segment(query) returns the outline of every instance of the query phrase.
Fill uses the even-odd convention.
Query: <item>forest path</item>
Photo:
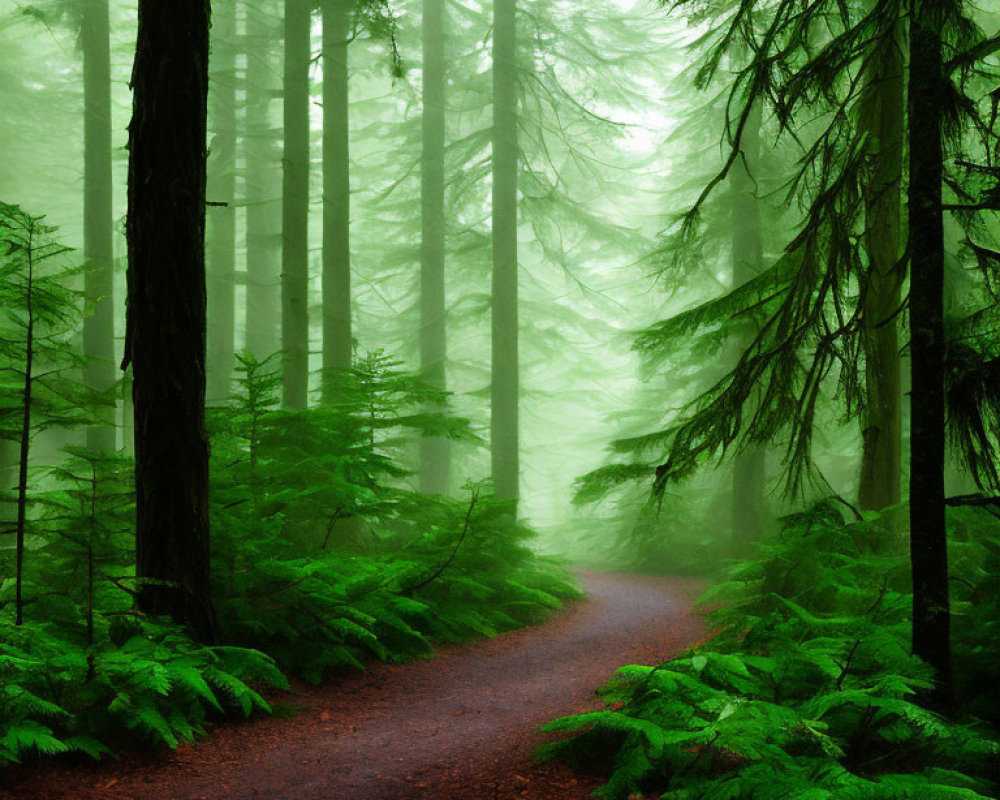
[[[276,703],[295,703],[302,711],[292,718],[267,718],[219,726],[206,741],[171,752],[125,755],[120,761],[26,769],[0,797],[6,800],[243,800],[250,798],[285,800],[583,800],[597,784],[575,775],[560,764],[533,764],[532,751],[544,738],[538,727],[559,715],[600,707],[593,691],[624,663],[655,664],[701,637],[704,623],[689,611],[701,584],[695,580],[586,572],[579,575],[589,597],[570,605],[544,624],[475,643],[440,647],[437,658],[399,665],[380,664],[322,687],[296,686],[297,695],[273,697]]]

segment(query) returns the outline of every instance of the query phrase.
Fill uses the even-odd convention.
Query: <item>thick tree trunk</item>
[[[236,0],[224,0],[216,5],[213,24],[212,69],[209,90],[211,119],[213,132],[208,163],[207,196],[213,204],[208,213],[208,310],[207,397],[210,402],[221,403],[229,397],[234,358],[236,214],[234,203],[236,176],[236,60],[233,45],[236,34]]]
[[[115,362],[113,277],[114,263],[113,240],[114,234],[112,176],[110,54],[110,43],[108,0],[82,0],[81,44],[83,56],[84,104],[84,258],[87,263],[84,292],[90,309],[83,326],[83,347],[89,361],[85,373],[85,384],[101,392],[110,392],[116,381]],[[93,450],[108,452],[116,448],[115,411],[113,406],[102,409],[102,424],[87,428],[87,446]]]
[[[280,288],[281,254],[281,153],[278,141],[280,128],[272,117],[272,102],[281,95],[280,69],[274,56],[281,20],[271,12],[270,4],[256,2],[247,11],[246,134],[243,140],[244,192],[246,199],[246,263],[245,348],[260,361],[280,351],[281,345],[279,323],[281,312]]]
[[[137,523],[136,549],[139,609],[149,614],[170,616],[204,640],[214,640],[217,626],[211,596],[208,499],[208,443],[204,423],[206,307],[204,246],[207,100],[210,3],[206,0],[139,0],[136,54],[132,77],[133,115],[129,130],[129,161],[127,234],[129,258],[127,320],[124,366],[132,364],[135,424]]]
[[[762,105],[758,102],[752,109],[740,143],[741,156],[729,175],[732,195],[732,238],[731,249],[732,285],[735,289],[760,274],[763,262],[763,252],[757,182],[760,177],[760,130],[762,122]],[[763,534],[763,500],[765,488],[765,450],[760,447],[753,447],[737,454],[733,464],[733,496],[731,541],[733,554],[745,554],[750,543],[759,540]],[[744,329],[735,338],[735,348],[740,354],[753,338],[752,322],[747,321]]]
[[[902,23],[893,19],[892,28],[885,32],[868,79],[862,121],[875,143],[873,179],[866,189],[866,226],[865,241],[870,265],[863,320],[863,343],[866,364],[865,375],[868,405],[863,427],[863,443],[858,502],[863,509],[879,510],[899,503],[901,490],[901,402],[900,365],[897,316],[900,303],[902,272],[900,268],[901,190],[904,125],[904,101]]]
[[[493,52],[493,104],[492,263],[492,371],[491,394],[491,450],[492,474],[497,498],[516,501],[519,495],[519,451],[518,418],[519,389],[518,350],[517,172],[518,166],[516,36],[516,0],[496,0],[494,7]]]
[[[910,305],[911,401],[911,431],[910,526],[913,585],[913,651],[935,669],[939,685],[936,701],[946,703],[951,691],[950,620],[944,494],[945,439],[943,297],[944,254],[942,197],[943,159],[941,113],[943,107],[941,21],[936,0],[913,0],[910,26],[909,123],[909,250],[911,257]]]
[[[308,326],[308,212],[309,190],[309,116],[310,4],[307,0],[286,0],[285,8],[283,205],[282,210],[282,276],[281,280],[283,373],[283,403],[290,408],[305,408],[308,404],[309,355]]]
[[[446,385],[445,225],[445,93],[444,0],[423,0],[423,95],[421,177],[421,213],[420,346],[421,368],[426,380],[435,387],[444,390]],[[450,445],[445,437],[428,437],[420,441],[420,488],[424,493],[443,494],[448,492],[450,472]]]
[[[323,299],[323,371],[351,368],[352,362],[351,277],[350,238],[350,201],[348,59],[349,20],[346,0],[324,0],[322,7],[323,23],[323,265],[322,279]]]

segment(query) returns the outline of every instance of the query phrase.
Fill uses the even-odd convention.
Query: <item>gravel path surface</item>
[[[623,663],[655,664],[703,636],[703,622],[689,611],[702,584],[685,579],[584,572],[579,575],[589,597],[571,605],[544,624],[471,644],[440,647],[437,658],[399,665],[379,664],[321,687],[296,685],[294,694],[270,697],[276,703],[295,703],[302,711],[292,718],[265,718],[217,727],[206,741],[171,752],[125,754],[120,760],[97,764],[57,762],[12,773],[0,790],[3,800],[244,800],[250,798],[280,800],[583,800],[599,783],[556,764],[534,764],[531,753],[544,738],[538,727],[557,716],[600,707],[593,692]]]

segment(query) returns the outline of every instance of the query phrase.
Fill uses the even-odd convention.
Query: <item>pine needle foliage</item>
[[[760,545],[757,557],[735,566],[729,581],[710,590],[702,599],[717,634],[677,658],[656,666],[626,666],[602,689],[606,710],[558,719],[546,727],[575,735],[545,747],[542,754],[577,762],[603,760],[610,778],[597,795],[612,799],[654,791],[667,800],[814,798],[978,798],[995,796],[994,777],[1000,746],[972,721],[947,720],[915,704],[914,695],[929,688],[930,670],[909,652],[910,599],[903,547],[875,514],[846,523],[836,501],[827,501],[785,519],[781,535]]]
[[[0,505],[7,516],[7,505],[13,509],[11,524],[0,531],[0,535],[13,535],[13,555],[13,600],[16,625],[24,621],[24,582],[26,553],[31,540],[32,480],[31,444],[37,433],[50,429],[71,428],[96,421],[101,406],[113,403],[112,398],[90,390],[76,377],[86,361],[77,353],[73,340],[83,312],[81,299],[71,286],[77,271],[63,258],[70,249],[55,240],[56,229],[15,205],[0,202],[0,441],[11,442],[16,452],[12,464],[0,463],[0,472],[17,474],[0,489]],[[0,596],[6,585],[0,581]]]
[[[879,52],[905,15],[905,5],[896,0],[857,4],[826,0],[804,5],[794,0],[715,2],[675,0],[664,5],[687,13],[704,31],[692,45],[699,58],[694,87],[708,91],[725,81],[725,114],[719,138],[724,160],[690,207],[675,220],[658,252],[679,272],[701,245],[704,211],[738,160],[744,131],[756,105],[765,107],[765,131],[771,147],[793,145],[798,159],[784,177],[784,204],[799,218],[794,231],[758,278],[638,332],[634,348],[654,363],[693,338],[719,353],[729,333],[750,318],[760,322],[736,364],[678,413],[666,414],[661,427],[644,435],[614,443],[614,450],[632,462],[603,468],[582,478],[582,495],[589,498],[636,476],[653,477],[654,492],[661,497],[668,482],[682,480],[716,457],[776,441],[783,444],[786,488],[794,496],[812,483],[823,486],[812,462],[812,436],[823,396],[835,395],[846,420],[862,415],[867,405],[863,340],[871,268],[863,240],[866,187],[873,183],[879,145],[858,121],[865,117],[875,85],[868,80]],[[995,223],[983,213],[996,211],[996,67],[996,38],[981,29],[972,10],[959,2],[941,3],[942,36],[946,50],[945,164],[946,204],[966,237],[959,258],[963,264],[982,269],[986,285],[996,270]],[[954,342],[949,400],[953,439],[982,487],[994,486],[997,437],[995,355],[987,337],[977,337],[977,348],[960,339]],[[988,319],[995,316],[995,298],[986,304]],[[906,266],[905,254],[898,266],[900,282]],[[905,301],[891,318],[905,313]]]
[[[496,502],[481,485],[470,484],[470,501],[418,494],[410,487],[401,456],[422,435],[476,440],[466,421],[448,416],[446,396],[378,351],[357,359],[354,368],[327,376],[323,404],[304,411],[279,406],[280,381],[271,359],[260,362],[245,352],[237,358],[237,391],[231,406],[212,411],[214,570],[217,608],[226,639],[268,651],[282,667],[317,682],[330,670],[361,667],[371,659],[400,660],[431,654],[431,641],[450,641],[493,635],[540,619],[577,592],[559,567],[534,556],[526,544],[532,532],[514,522],[506,505]]]
[[[81,448],[67,448],[65,460],[37,475],[29,540],[31,557],[26,563],[23,590],[28,621],[15,626],[11,582],[0,583],[0,767],[39,755],[80,751],[98,759],[129,739],[173,747],[202,733],[208,717],[270,710],[253,686],[270,685],[288,687],[284,678],[267,655],[242,648],[202,646],[169,622],[142,617],[131,609],[137,583],[134,574],[134,493],[131,461],[120,454],[95,454]]]

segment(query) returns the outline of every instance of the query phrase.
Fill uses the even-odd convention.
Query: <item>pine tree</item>
[[[950,612],[944,481],[945,455],[944,337],[943,303],[944,291],[943,171],[942,110],[945,99],[941,32],[955,10],[954,4],[912,0],[909,40],[909,132],[908,247],[910,254],[910,290],[909,294],[911,381],[910,547],[913,578],[913,651],[935,668],[939,688],[936,701],[946,704],[951,693]]]
[[[207,226],[207,316],[209,321],[207,348],[207,396],[210,402],[222,401],[229,397],[233,361],[235,331],[237,116],[236,98],[238,81],[236,60],[237,0],[223,0],[215,4],[212,34],[212,50],[209,92],[209,120],[211,135],[207,168],[207,199],[209,203]]]
[[[352,308],[351,294],[350,181],[350,160],[348,50],[352,35],[348,0],[324,0],[322,5],[323,25],[323,269],[322,276],[323,298],[323,371],[350,369],[353,359]]]
[[[517,196],[518,177],[517,0],[495,0],[493,34],[493,88],[492,247],[492,295],[491,444],[492,475],[497,498],[516,502],[519,494],[519,421],[518,310],[518,219]]]
[[[421,370],[429,383],[442,391],[446,389],[447,340],[445,288],[446,284],[445,147],[446,70],[445,65],[445,6],[443,0],[424,0],[422,27],[423,55],[422,79],[421,195],[420,359]],[[447,439],[437,437],[421,439],[420,447],[420,487],[426,494],[444,494],[448,492],[451,452]]]
[[[305,408],[308,404],[309,364],[308,282],[308,217],[309,195],[309,113],[311,48],[310,33],[311,14],[309,0],[286,0],[284,15],[284,124],[282,234],[282,303],[283,401],[290,408]]]
[[[732,287],[737,288],[756,278],[763,269],[763,252],[760,209],[757,195],[759,183],[762,179],[760,164],[762,109],[762,103],[758,101],[752,109],[739,144],[740,156],[729,177],[732,199],[732,238],[731,243]],[[733,462],[732,548],[734,553],[746,553],[748,544],[760,539],[764,529],[763,502],[765,487],[765,449],[759,445],[737,453]],[[736,347],[740,351],[753,340],[752,318],[737,326]]]
[[[17,444],[16,481],[12,491],[16,517],[9,532],[15,536],[15,625],[24,622],[24,566],[29,524],[28,514],[32,499],[30,481],[32,439],[37,432],[52,428],[67,428],[98,421],[106,413],[109,398],[87,390],[72,377],[85,363],[74,346],[73,337],[80,319],[79,298],[67,286],[75,272],[66,266],[63,257],[69,249],[52,239],[55,229],[16,206],[0,203],[0,346],[0,374],[3,402],[0,406],[0,438]]]
[[[208,501],[208,445],[204,422],[206,303],[204,244],[209,30],[210,8],[207,0],[179,0],[167,6],[155,0],[141,0],[133,78],[133,118],[130,126],[127,237],[129,249],[127,318],[124,366],[131,366],[133,374],[137,511],[136,552],[139,608],[148,614],[169,615],[204,640],[213,640],[217,627],[211,598]]]
[[[80,42],[83,54],[84,102],[84,255],[88,265],[85,275],[85,293],[91,310],[83,325],[83,345],[88,361],[86,380],[96,391],[105,392],[115,385],[114,299],[113,293],[114,257],[113,187],[112,176],[110,42],[108,0],[83,0]],[[114,406],[107,406],[101,425],[87,429],[87,442],[92,449],[108,452],[115,450]]]
[[[281,41],[281,21],[270,0],[245,0],[246,51],[246,105],[242,138],[243,190],[245,203],[246,257],[245,349],[262,361],[281,349],[281,318],[282,176],[280,138],[281,126],[273,110],[274,101],[281,96],[281,67],[275,54]]]
[[[864,417],[859,489],[859,506],[864,509],[879,510],[899,503],[901,487],[901,391],[897,316],[900,311],[902,276],[900,245],[904,120],[903,51],[900,10],[890,5],[886,11],[868,72],[862,103],[861,123],[874,139],[872,176],[865,193],[865,246],[869,264],[862,332],[865,361],[866,412]]]

